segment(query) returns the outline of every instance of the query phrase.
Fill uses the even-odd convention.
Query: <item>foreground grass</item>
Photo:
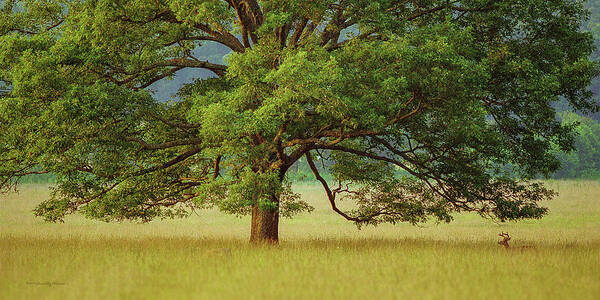
[[[420,229],[405,225],[368,228],[359,231],[329,211],[320,190],[313,186],[298,186],[304,197],[316,207],[315,212],[282,222],[280,247],[252,247],[247,244],[249,221],[208,211],[184,220],[169,220],[140,224],[131,223],[109,224],[71,217],[63,224],[47,224],[32,216],[31,209],[48,194],[44,186],[26,186],[20,194],[0,198],[0,299],[68,299],[72,298],[99,299],[199,298],[208,299],[263,299],[268,298],[303,299],[344,298],[352,299],[403,298],[431,299],[599,299],[600,290],[600,182],[548,182],[550,186],[560,192],[560,197],[548,204],[552,211],[545,219],[516,223],[498,224],[470,215],[459,215],[453,224],[427,224]],[[511,232],[513,246],[533,245],[536,249],[521,251],[506,251],[496,244],[500,230]]]

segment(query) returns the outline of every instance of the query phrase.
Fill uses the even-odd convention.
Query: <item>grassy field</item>
[[[542,220],[497,224],[474,215],[459,215],[452,224],[427,224],[419,228],[407,225],[370,227],[359,230],[330,211],[321,190],[316,186],[297,186],[297,190],[316,208],[313,213],[282,220],[279,247],[255,247],[248,245],[249,218],[240,219],[209,210],[186,219],[154,221],[148,224],[126,223],[108,224],[72,216],[62,224],[47,224],[32,215],[32,208],[48,195],[47,187],[38,185],[24,186],[19,194],[0,196],[0,299],[273,299],[520,299],[600,299],[600,182],[547,182],[561,194],[557,199],[546,204],[552,212]],[[532,245],[535,249],[507,251],[497,244],[499,231],[509,231],[513,246]]]

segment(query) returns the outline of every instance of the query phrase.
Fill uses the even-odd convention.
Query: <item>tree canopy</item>
[[[540,217],[547,211],[538,202],[551,198],[554,192],[527,180],[559,169],[556,150],[569,151],[574,147],[574,126],[557,121],[552,104],[563,99],[576,111],[596,112],[588,86],[598,69],[589,56],[594,51],[592,35],[581,30],[588,14],[581,1],[548,0],[410,0],[406,1],[324,0],[134,0],[41,0],[9,1],[0,4],[0,79],[12,88],[0,100],[0,187],[5,190],[15,187],[21,177],[34,173],[52,173],[58,178],[53,195],[34,211],[48,221],[61,221],[66,214],[78,211],[101,220],[140,219],[185,215],[190,209],[214,207],[233,214],[252,214],[251,240],[277,240],[279,214],[287,216],[312,209],[295,194],[286,178],[286,171],[303,157],[322,186],[333,210],[356,224],[422,222],[430,218],[449,222],[454,212],[472,211],[504,221]],[[198,80],[181,88],[178,101],[162,102],[152,99],[148,87],[185,69],[210,71],[214,77]],[[231,50],[223,62],[202,54],[204,49],[218,45]],[[355,201],[356,209],[349,211],[338,210],[336,202],[343,198]],[[320,174],[326,169],[334,180],[327,180]],[[323,157],[331,163],[320,165],[316,159]],[[517,172],[519,180],[507,175]]]

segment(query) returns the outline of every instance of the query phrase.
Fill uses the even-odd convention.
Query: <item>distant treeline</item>
[[[40,174],[38,175],[30,175],[23,177],[20,181],[20,183],[27,184],[35,184],[52,183],[56,181],[56,176],[52,174]]]
[[[578,135],[575,140],[576,151],[567,154],[559,152],[558,156],[561,162],[562,168],[553,175],[553,178],[559,179],[564,178],[575,178],[600,179],[600,122],[591,118],[583,117],[572,112],[559,112],[559,117],[564,124],[572,124],[576,122],[580,125],[577,128]]]

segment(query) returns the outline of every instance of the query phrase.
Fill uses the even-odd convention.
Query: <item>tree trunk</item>
[[[252,216],[251,231],[250,242],[255,243],[269,243],[274,244],[278,243],[278,234],[279,214],[277,209],[271,210],[264,210],[259,208],[256,204],[252,209]]]

